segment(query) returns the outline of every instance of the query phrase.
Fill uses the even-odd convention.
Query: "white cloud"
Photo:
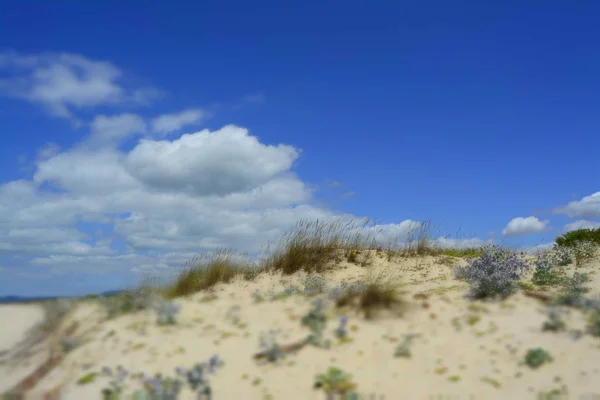
[[[524,253],[533,255],[545,252],[552,249],[555,243],[553,242],[548,242],[550,243],[545,243],[533,246],[520,248],[522,249],[519,250],[524,252]]]
[[[545,230],[549,222],[548,220],[541,221],[536,217],[531,216],[526,218],[519,217],[512,219],[502,231],[503,236],[508,237],[522,236],[523,235],[542,232]]]
[[[186,134],[173,141],[163,141],[143,140],[126,156],[125,165],[131,175],[148,186],[161,191],[184,192],[196,195],[216,194],[221,195],[250,190],[262,185],[291,168],[299,153],[295,148],[286,145],[268,146],[262,144],[245,129],[230,125],[215,132],[205,130],[192,134]]]
[[[203,109],[188,109],[177,113],[169,114],[165,114],[155,118],[151,122],[152,130],[156,133],[165,135],[179,130],[185,126],[199,123],[202,120],[208,115]]]
[[[157,89],[147,88],[128,90],[118,82],[122,74],[117,67],[108,62],[92,60],[79,55],[63,53],[58,54],[52,53],[25,55],[13,52],[0,53],[0,70],[4,70],[10,77],[0,81],[0,91],[9,96],[20,98],[42,105],[57,117],[74,118],[73,109],[80,109],[103,105],[111,105],[128,103],[137,104],[145,104],[158,95]]]
[[[112,116],[99,115],[95,117],[91,124],[91,134],[86,144],[104,146],[112,146],[118,144],[123,140],[132,135],[146,132],[147,127],[143,118],[137,115],[125,113],[120,115]]]
[[[600,191],[584,197],[580,200],[569,202],[566,206],[562,206],[554,209],[554,214],[565,214],[569,217],[573,218],[577,217],[584,218],[600,218]]]
[[[597,222],[585,220],[579,220],[565,225],[564,230],[566,232],[582,229],[595,229],[600,228],[600,222]]]

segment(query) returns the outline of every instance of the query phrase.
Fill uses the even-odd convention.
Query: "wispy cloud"
[[[564,231],[567,232],[575,230],[584,229],[595,229],[600,228],[600,222],[597,222],[585,220],[578,220],[571,223],[566,224],[564,227]]]
[[[8,78],[0,80],[0,92],[7,96],[19,98],[41,105],[49,111],[52,115],[75,120],[74,110],[104,105],[129,104],[147,104],[161,93],[155,88],[143,88],[127,89],[119,82],[122,75],[121,70],[109,62],[93,60],[79,55],[63,53],[48,53],[24,55],[14,52],[0,53],[0,68]]]
[[[208,116],[208,113],[201,109],[195,108],[193,109],[189,109],[176,113],[162,115],[155,118],[151,121],[152,132],[164,135],[178,131],[184,127],[184,126],[195,125],[199,123]]]
[[[592,194],[584,197],[580,200],[569,202],[567,205],[556,208],[552,211],[556,214],[564,214],[572,218],[578,217],[583,218],[600,218],[600,192],[596,192]]]

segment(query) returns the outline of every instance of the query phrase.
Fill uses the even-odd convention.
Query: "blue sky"
[[[171,270],[195,254],[224,246],[252,252],[301,219],[375,218],[387,234],[401,238],[409,224],[431,219],[439,235],[452,234],[459,246],[492,240],[517,247],[543,246],[568,229],[600,226],[600,51],[600,4],[596,2],[445,2],[317,2],[243,1],[173,2],[139,1],[66,2],[2,1],[0,11],[0,294],[43,295],[83,294],[122,287],[135,281],[140,273]]]

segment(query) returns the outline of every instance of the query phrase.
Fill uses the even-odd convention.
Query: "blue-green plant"
[[[412,342],[414,338],[418,337],[418,334],[408,334],[404,336],[402,341],[397,345],[395,349],[394,356],[397,357],[411,358],[412,354],[410,349]]]
[[[103,400],[119,400],[125,386],[125,379],[129,376],[129,372],[121,366],[117,366],[115,372],[109,367],[105,367],[102,369],[102,373],[107,376],[112,377],[109,383],[109,387],[102,389]]]
[[[491,246],[486,246],[482,249],[484,253],[479,257],[472,260],[469,265],[460,270],[459,275],[469,282],[471,286],[469,296],[475,299],[496,297],[505,298],[515,292],[517,288],[517,282],[525,271],[529,270],[529,266],[522,253],[518,254],[511,250],[495,245]]]
[[[168,301],[160,298],[156,298],[154,307],[157,314],[157,325],[172,325],[176,323],[175,317],[179,313],[180,309],[179,305],[173,302]]]
[[[566,324],[563,319],[561,313],[559,309],[555,307],[551,307],[548,311],[548,320],[544,321],[542,328],[543,331],[548,331],[557,332],[562,331],[566,329]]]
[[[156,374],[153,378],[144,379],[143,383],[145,388],[145,392],[148,394],[148,398],[152,400],[176,400],[178,397],[184,385],[181,380],[168,377],[164,377],[160,374]],[[141,391],[139,391],[133,395],[141,395]]]
[[[348,337],[348,332],[347,327],[348,319],[347,317],[343,315],[339,317],[339,326],[336,328],[334,333],[336,337],[342,340],[347,339]]]
[[[325,301],[322,299],[317,299],[312,302],[312,308],[301,320],[301,325],[309,328],[311,332],[304,341],[309,344],[319,347],[328,348],[330,345],[330,341],[325,339],[323,336],[327,323],[327,316],[325,312]]]
[[[276,331],[270,330],[272,331],[260,333],[259,342],[259,347],[265,351],[267,361],[271,362],[275,362],[280,359],[285,357],[285,353],[282,348],[278,343],[276,339]]]
[[[312,297],[324,293],[327,288],[327,284],[325,279],[321,276],[315,275],[310,274],[305,277],[303,281],[303,294],[308,297]]]

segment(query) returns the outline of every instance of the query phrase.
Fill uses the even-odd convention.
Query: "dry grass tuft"
[[[380,267],[379,271],[370,270],[361,285],[357,285],[346,290],[336,301],[336,307],[351,307],[357,309],[364,314],[365,318],[371,319],[375,316],[377,312],[383,309],[393,311],[404,311],[407,304],[401,295],[400,291],[401,283],[397,276],[393,273]]]
[[[340,262],[344,256],[349,262],[357,262],[360,252],[369,248],[368,236],[362,232],[370,220],[366,220],[362,227],[357,227],[353,221],[343,224],[341,220],[328,223],[319,220],[315,222],[301,221],[289,232],[283,236],[275,250],[264,259],[264,268],[281,272],[288,275],[301,271],[309,273],[320,273],[329,269],[334,262]]]
[[[232,252],[225,250],[221,250],[213,254],[202,257],[197,257],[188,262],[184,267],[184,271],[178,275],[175,281],[165,289],[164,293],[166,297],[172,298],[190,295],[210,288],[220,283],[227,283],[234,279],[237,275],[243,275],[247,277],[251,274],[253,267],[252,263],[242,257],[234,257]]]

